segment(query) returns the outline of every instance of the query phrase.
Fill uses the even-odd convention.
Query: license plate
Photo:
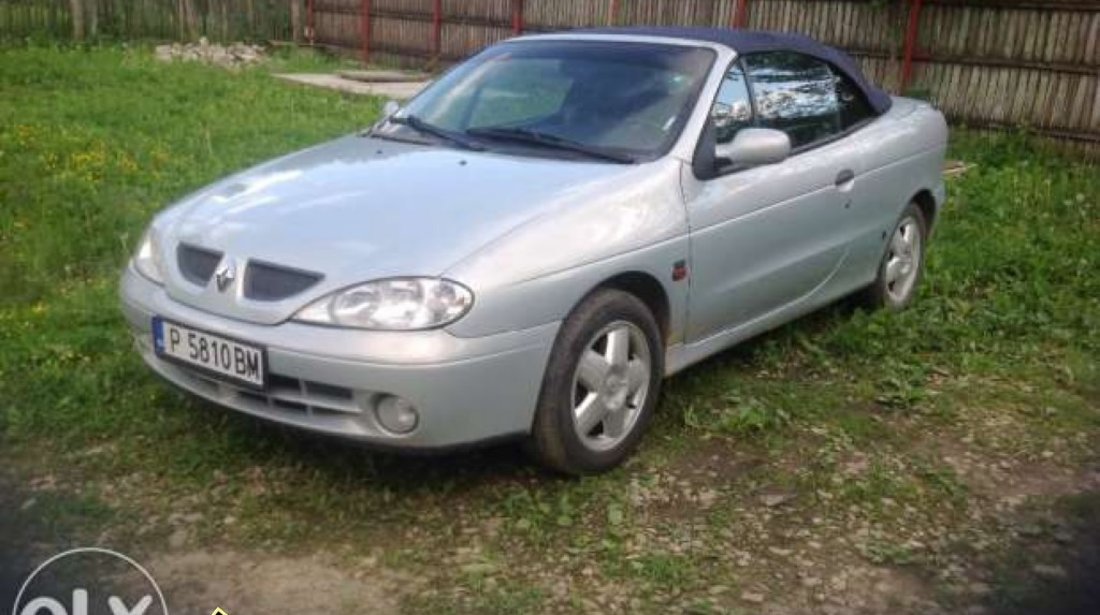
[[[266,353],[263,347],[245,343],[183,325],[154,316],[152,326],[155,351],[158,357],[186,365],[215,377],[255,388],[263,388],[266,383]]]

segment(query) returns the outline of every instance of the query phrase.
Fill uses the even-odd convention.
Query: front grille
[[[272,374],[269,375],[269,387],[262,391],[238,387],[234,384],[212,378],[188,368],[172,364],[170,369],[185,377],[197,388],[209,389],[212,394],[222,394],[228,392],[242,402],[250,403],[254,407],[293,413],[312,417],[340,415],[344,416],[361,414],[363,410],[356,400],[352,389]]]
[[[181,243],[177,249],[177,261],[179,269],[184,278],[197,285],[204,286],[208,283],[223,255],[223,253]]]
[[[288,298],[302,292],[320,281],[324,277],[319,274],[275,265],[259,261],[250,261],[247,267],[244,282],[244,294],[247,298],[259,301],[276,301]]]

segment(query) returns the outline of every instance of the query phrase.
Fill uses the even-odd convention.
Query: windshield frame
[[[566,34],[530,35],[507,40],[490,46],[466,60],[451,67],[405,104],[395,115],[418,114],[417,104],[423,97],[440,95],[439,88],[451,88],[453,79],[464,68],[469,69],[489,60],[485,56],[497,56],[506,47],[547,43],[606,44],[623,43],[645,47],[661,47],[700,50],[707,54],[700,65],[700,72],[677,115],[674,127],[659,146],[649,150],[639,150],[627,148],[615,149],[633,158],[635,163],[647,162],[665,157],[678,148],[685,135],[690,133],[701,102],[712,87],[715,67],[730,50],[711,44],[668,38],[644,36]],[[483,142],[490,151],[527,157],[580,159],[564,152],[535,147],[512,144],[487,139]],[[383,138],[387,135],[377,135]]]

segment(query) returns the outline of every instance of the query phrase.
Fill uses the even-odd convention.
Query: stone
[[[166,62],[177,61],[189,61],[200,62],[228,68],[237,68],[242,66],[259,62],[264,59],[264,49],[260,46],[237,42],[227,45],[211,43],[204,37],[197,43],[158,45],[154,50],[154,56],[157,60]]]
[[[788,492],[778,492],[774,493],[766,493],[760,496],[761,503],[770,508],[779,506],[792,500],[796,497],[794,493]]]
[[[170,549],[180,549],[186,544],[189,538],[189,533],[184,529],[176,529],[169,537],[168,542]]]
[[[747,591],[742,593],[740,597],[743,601],[755,604],[759,604],[763,603],[765,599],[764,595],[760,593],[750,592]]]

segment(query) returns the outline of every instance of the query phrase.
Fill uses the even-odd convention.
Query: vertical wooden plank
[[[980,22],[979,33],[976,49],[976,54],[980,57],[985,57],[989,55],[989,49],[993,46],[997,31],[998,20],[998,16],[1004,12],[1000,7],[993,10],[980,10],[982,17]]]
[[[1065,115],[1060,118],[1067,128],[1079,130],[1083,128],[1083,113],[1082,109],[1085,102],[1083,94],[1086,88],[1083,76],[1079,75],[1072,75],[1070,84],[1069,95],[1067,98],[1067,109]]]
[[[964,105],[961,102],[970,98],[976,89],[977,78],[973,66],[960,66],[960,89],[956,92],[955,109],[955,113],[961,117],[969,119],[980,119],[979,115],[974,113]]]
[[[1085,63],[1092,65],[1100,64],[1100,13],[1095,13],[1090,16],[1090,21],[1085,48]]]
[[[1032,99],[1028,107],[1028,114],[1026,118],[1022,118],[1030,125],[1041,125],[1042,112],[1049,101],[1049,97],[1048,93],[1050,88],[1049,73],[1045,71],[1037,71],[1036,78],[1036,86],[1034,90],[1035,95]]]
[[[991,98],[993,105],[992,115],[997,122],[1003,123],[1010,118],[1010,98],[1012,94],[1008,78],[1016,71],[1010,69],[998,68],[995,73],[994,80],[993,94]]]
[[[84,7],[82,0],[69,0],[72,29],[72,35],[73,39],[78,41],[83,40],[85,33]]]
[[[843,16],[838,37],[841,45],[846,48],[851,47],[856,47],[855,42],[852,37],[856,12],[856,8],[853,2],[848,1],[844,3],[843,10]]]
[[[371,0],[362,0],[360,8],[361,32],[360,36],[361,42],[362,63],[365,65],[369,64],[371,49]]]
[[[1051,12],[1045,11],[1041,11],[1041,20],[1043,25],[1039,37],[1040,44],[1036,50],[1036,60],[1045,61],[1049,59],[1049,51],[1056,35],[1054,28],[1054,16]]]
[[[957,101],[962,94],[962,86],[964,73],[962,65],[955,64],[951,66],[950,87],[945,98],[945,106],[949,109],[954,110],[957,106]]]
[[[1064,75],[1052,74],[1051,77],[1052,84],[1050,89],[1051,95],[1047,103],[1043,108],[1042,127],[1052,127],[1062,111],[1064,102],[1065,92],[1065,82]]]
[[[1020,36],[1021,24],[1021,15],[1019,11],[1012,11],[1009,18],[1008,31],[1000,51],[1002,58],[1013,58],[1015,48],[1017,47]]]
[[[944,21],[950,20],[952,16],[956,17],[959,21],[955,30],[955,39],[952,46],[952,53],[962,55],[966,55],[969,51],[967,48],[968,35],[972,30],[971,19],[974,12],[968,7],[954,9],[949,11],[945,11]]]
[[[288,0],[290,9],[291,35],[290,39],[296,43],[301,43],[302,39],[302,11],[301,0]]]
[[[849,2],[847,8],[847,16],[845,28],[845,34],[846,44],[851,45],[855,45],[857,41],[856,37],[857,29],[857,22],[860,11],[858,6],[854,3]]]
[[[1043,18],[1045,25],[1042,35],[1042,45],[1038,51],[1037,59],[1041,61],[1049,61],[1052,54],[1052,48],[1057,38],[1060,38],[1061,34],[1057,29],[1058,25],[1058,17],[1057,13],[1044,11]]]
[[[1026,32],[1024,38],[1022,49],[1022,57],[1019,59],[1027,60],[1032,58],[1034,52],[1036,33],[1036,20],[1032,17],[1036,14],[1033,10],[1025,13],[1030,18],[1026,20]]]
[[[1010,92],[1007,114],[1009,118],[1017,118],[1021,112],[1023,93],[1026,89],[1026,84],[1030,71],[1014,70],[1009,84]]]
[[[1091,117],[1088,123],[1089,129],[1095,133],[1100,131],[1100,80],[1095,77],[1091,77],[1091,86],[1093,91],[1091,105]]]
[[[1088,14],[1082,14],[1076,19],[1070,20],[1070,29],[1073,33],[1070,44],[1065,49],[1064,61],[1076,64],[1081,64],[1085,62],[1085,44],[1088,33],[1088,20],[1078,18],[1086,18]]]

